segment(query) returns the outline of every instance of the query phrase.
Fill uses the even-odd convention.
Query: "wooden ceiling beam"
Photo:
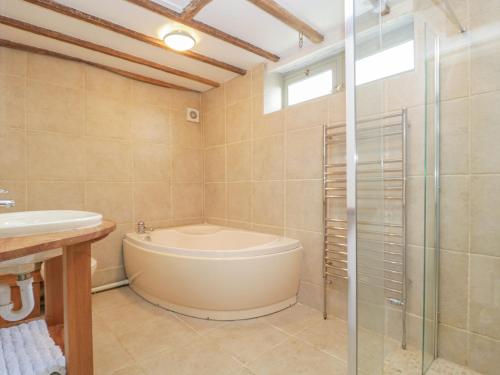
[[[81,63],[117,74],[132,79],[161,87],[186,91],[195,92],[200,92],[188,88],[170,83],[160,80],[138,74],[120,69],[71,56],[48,50],[32,46],[11,41],[3,39],[0,39],[0,47],[4,47],[39,54],[58,58]]]
[[[246,70],[240,68],[198,53],[191,51],[177,51],[168,47],[162,40],[146,35],[117,24],[70,7],[64,5],[52,0],[23,0],[25,1],[44,8],[97,26],[140,41],[163,49],[181,55],[203,62],[234,73],[242,75],[246,74]]]
[[[309,25],[272,0],[248,0],[248,1],[274,17],[290,27],[296,30],[304,35],[314,43],[320,43],[324,40],[324,36]]]
[[[184,18],[181,13],[176,12],[151,0],[125,0],[131,3],[180,23],[211,36],[248,51],[274,62],[279,61],[279,56],[258,47],[252,44],[224,32],[206,24],[192,19]]]
[[[191,19],[195,17],[197,13],[199,13],[205,6],[209,4],[212,0],[192,0],[189,5],[186,6],[183,10],[181,14],[181,16],[185,19]]]
[[[0,23],[5,25],[57,40],[94,51],[142,65],[174,75],[178,76],[214,87],[218,87],[219,83],[193,74],[170,67],[136,56],[120,51],[80,39],[64,34],[37,26],[14,19],[0,15]]]

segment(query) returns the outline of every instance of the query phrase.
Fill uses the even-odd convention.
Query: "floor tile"
[[[296,334],[310,326],[322,320],[322,315],[320,312],[302,304],[296,304],[296,305],[271,315],[265,317],[266,322],[282,330],[291,335]]]
[[[243,363],[247,363],[253,360],[259,356],[285,340],[288,336],[283,332],[275,328],[261,320],[246,320],[242,321],[236,321],[213,330],[206,334],[215,343],[225,350],[230,353]]]
[[[139,367],[134,365],[129,367],[123,368],[112,373],[112,375],[146,375]]]
[[[178,375],[190,375],[194,374],[199,375],[218,375],[233,374],[241,368],[241,364],[225,352],[212,342],[202,338],[198,338],[196,342],[175,350],[159,354],[139,364],[139,365],[147,375],[163,375],[167,373]]]
[[[116,370],[124,367],[133,365],[134,363],[133,357],[123,348],[118,339],[103,323],[98,320],[94,320],[93,325],[93,339],[94,361],[94,371],[95,375],[108,375]]]
[[[104,292],[96,293],[92,295],[92,307],[94,312],[101,312],[106,310],[128,305],[134,303],[140,302],[142,299],[136,294],[128,287],[121,287],[108,291]]]
[[[116,334],[123,347],[133,356],[135,360],[141,360],[161,352],[174,350],[190,343],[199,337],[197,333],[188,327],[173,316],[165,316],[141,322],[138,322],[124,332]]]
[[[311,344],[318,349],[323,350],[332,355],[344,361],[347,361],[348,341],[347,322],[336,318],[331,318],[327,320],[322,320],[302,331],[297,337]]]
[[[346,367],[345,363],[293,337],[279,345],[256,360],[248,365],[251,371],[258,375],[287,375],[291,374],[298,375],[316,375],[320,374],[339,375],[346,375]]]
[[[197,332],[202,335],[207,333],[209,331],[216,328],[231,322],[219,321],[203,319],[191,317],[185,315],[179,314],[174,314],[178,319]]]

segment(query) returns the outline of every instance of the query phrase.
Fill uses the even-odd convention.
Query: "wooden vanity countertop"
[[[84,242],[93,242],[105,237],[110,233],[115,230],[116,224],[110,221],[105,220],[98,226],[75,230],[36,234],[24,236],[0,238],[0,262],[34,254],[45,251],[64,247]]]

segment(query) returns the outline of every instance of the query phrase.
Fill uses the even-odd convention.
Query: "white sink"
[[[46,233],[80,229],[97,226],[102,223],[102,215],[94,212],[63,210],[49,210],[47,211],[29,211],[0,214],[0,237],[22,236],[42,233]]]

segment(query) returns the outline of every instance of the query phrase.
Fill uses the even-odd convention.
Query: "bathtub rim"
[[[123,240],[147,250],[163,253],[167,255],[171,255],[206,258],[239,258],[268,255],[283,253],[289,251],[296,249],[302,246],[299,240],[287,237],[237,228],[207,224],[196,224],[158,229],[155,231],[169,231],[184,228],[207,225],[221,230],[238,231],[261,235],[263,234],[274,237],[273,241],[255,246],[247,247],[240,249],[221,250],[211,249],[198,249],[175,247],[153,242],[147,239],[151,235],[132,232],[126,233]]]

